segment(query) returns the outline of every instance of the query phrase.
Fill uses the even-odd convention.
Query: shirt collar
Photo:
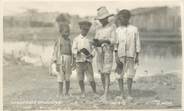
[[[61,37],[58,39],[63,40],[71,40],[68,38]]]
[[[87,37],[80,34],[80,38],[83,39]]]
[[[126,25],[128,26],[119,26],[122,28],[127,28],[131,25]]]

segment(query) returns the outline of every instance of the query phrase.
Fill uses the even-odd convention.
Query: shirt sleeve
[[[57,47],[58,41],[56,41],[53,48],[54,50],[53,49],[52,59],[54,62],[57,58]]]
[[[95,56],[95,48],[92,44],[92,42],[93,41],[89,40],[90,50],[91,55],[94,56]]]
[[[139,36],[139,31],[137,30],[135,34],[136,44],[136,52],[138,52],[139,53],[141,49],[140,37]]]
[[[75,56],[76,55],[78,50],[77,45],[77,40],[75,38],[73,41],[72,48],[72,52]]]
[[[119,39],[118,41],[117,35],[117,31],[115,30],[114,45],[114,51],[117,51],[118,49]]]
[[[110,32],[111,36],[110,34],[110,40],[111,44],[114,44],[112,45],[116,44],[117,40],[116,42],[116,30],[115,26],[112,26],[111,33]]]
[[[96,39],[99,39],[99,34],[97,30],[96,29],[95,36],[94,38]]]

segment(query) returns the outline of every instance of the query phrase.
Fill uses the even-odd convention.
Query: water
[[[140,63],[138,67],[136,77],[145,76],[149,76],[157,74],[161,74],[172,73],[181,74],[182,70],[182,65],[181,48],[181,44],[176,43],[162,42],[142,42],[142,50],[140,56]],[[20,57],[24,57],[27,61],[35,65],[46,65],[48,66],[50,62],[52,57],[53,47],[53,43],[49,43],[49,45],[40,45],[27,42],[4,42],[3,48],[4,56],[8,55],[12,55],[16,58]],[[96,68],[94,64],[94,72]]]

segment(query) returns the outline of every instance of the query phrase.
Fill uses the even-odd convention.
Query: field
[[[79,94],[80,92],[79,87],[77,83],[75,71],[73,72],[71,82],[71,97],[67,98],[60,99],[56,97],[57,87],[56,77],[50,76],[48,72],[48,67],[50,60],[52,56],[53,46],[54,41],[58,35],[56,28],[41,28],[37,29],[27,28],[24,29],[20,28],[5,28],[4,33],[3,58],[3,104],[4,109],[9,110],[49,109],[146,109],[169,108],[169,109],[176,108],[181,108],[181,76],[182,72],[181,43],[180,39],[176,39],[176,41],[170,41],[170,39],[162,38],[165,41],[155,41],[152,37],[152,39],[142,41],[142,50],[140,60],[140,64],[137,70],[137,73],[134,82],[133,90],[134,101],[125,105],[120,104],[116,98],[119,94],[116,78],[114,73],[111,74],[111,79],[110,94],[111,96],[109,101],[105,103],[101,102],[98,98],[102,95],[102,87],[101,83],[99,79],[99,74],[95,73],[95,79],[97,83],[97,90],[99,94],[99,97],[92,96],[91,90],[87,81],[86,80],[87,95],[88,97],[84,98],[80,98]],[[72,37],[76,36],[76,32],[72,32]],[[95,63],[94,66],[95,71]]]

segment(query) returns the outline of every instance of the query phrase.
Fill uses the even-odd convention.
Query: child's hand
[[[139,64],[139,57],[137,53],[135,59],[135,64]]]
[[[72,59],[72,63],[71,64],[72,70],[75,70],[76,68],[76,59],[73,55]]]
[[[93,43],[92,44],[96,47],[102,46],[101,45],[101,44],[99,40],[97,39],[93,39]]]
[[[115,57],[115,58],[117,65],[121,64],[120,60],[118,56]]]
[[[125,60],[127,58],[122,59],[124,60],[122,63],[120,60],[118,54],[118,52],[115,52],[115,58],[116,64],[122,67],[123,67],[123,63],[125,63]]]
[[[109,44],[112,43],[108,40],[102,40],[101,43],[105,43]]]
[[[138,64],[139,64],[139,61],[137,57],[135,59],[135,63]]]
[[[59,72],[60,72],[60,65],[56,65],[56,71]]]

